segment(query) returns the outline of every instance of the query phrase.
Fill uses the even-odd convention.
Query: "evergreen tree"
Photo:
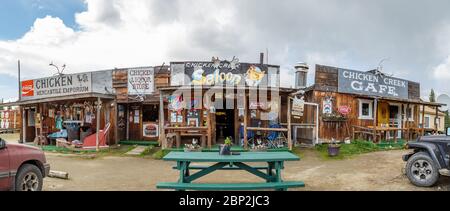
[[[429,101],[432,102],[436,102],[436,97],[434,89],[431,89],[431,92],[429,96]]]

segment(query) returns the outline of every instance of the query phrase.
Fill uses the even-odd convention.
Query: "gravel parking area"
[[[402,172],[405,163],[401,160],[401,156],[408,152],[402,150],[377,152],[356,156],[350,159],[342,160],[323,160],[315,150],[305,148],[302,152],[302,160],[297,162],[287,162],[283,174],[284,180],[301,180],[306,182],[306,188],[291,190],[348,191],[346,190],[365,191],[373,190],[378,191],[421,191],[450,190],[450,178],[442,177],[436,187],[430,188],[419,188],[411,185]],[[47,159],[53,170],[64,171],[69,173],[70,180],[63,180],[51,178],[45,178],[44,191],[84,191],[109,190],[130,191],[134,190],[141,191],[148,191],[155,190],[156,182],[175,182],[178,177],[178,172],[172,169],[174,163],[148,158],[124,156],[109,156],[92,159],[77,155],[65,155],[53,153],[46,153]],[[204,178],[202,182],[247,182],[255,182],[259,179],[245,172],[225,171],[211,174]],[[10,140],[15,140],[14,137],[1,136]]]

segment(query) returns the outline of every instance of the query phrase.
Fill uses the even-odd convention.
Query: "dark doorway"
[[[235,136],[234,138],[235,132],[235,117],[234,110],[232,109],[225,109],[223,110],[217,110],[216,113],[216,137],[217,143],[223,143],[227,136],[228,137],[232,137],[233,140],[235,140]]]
[[[400,107],[397,105],[390,105],[389,108],[389,125],[390,127],[401,128],[402,126],[400,110]],[[390,137],[394,137],[395,133],[396,132],[392,131],[390,133]],[[398,131],[398,138],[401,138],[402,136],[401,131]]]

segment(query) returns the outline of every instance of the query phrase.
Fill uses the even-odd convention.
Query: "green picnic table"
[[[165,182],[156,184],[158,189],[170,189],[182,191],[187,190],[245,190],[268,189],[273,189],[283,191],[289,188],[302,187],[306,185],[300,181],[287,182],[282,180],[281,174],[284,167],[284,162],[289,161],[299,161],[299,157],[289,152],[242,152],[238,155],[223,156],[216,152],[171,152],[162,159],[168,161],[173,161],[177,162],[176,168],[179,172],[179,178],[178,182],[170,183]],[[219,170],[241,170],[246,171],[262,179],[265,182],[253,183],[224,183],[218,184],[192,183],[195,181],[209,174]],[[190,164],[194,163],[215,163],[210,166],[195,166]],[[252,166],[248,163],[266,163],[266,166]],[[190,173],[194,170],[198,170],[198,172]]]

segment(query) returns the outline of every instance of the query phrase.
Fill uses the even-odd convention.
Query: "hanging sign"
[[[21,84],[21,92],[23,98],[27,98],[38,99],[52,97],[65,96],[77,94],[83,94],[92,92],[92,73],[79,73],[81,74],[60,75],[51,77],[32,80],[22,81]]]
[[[154,91],[154,68],[146,68],[144,69],[129,69],[128,72],[128,94],[133,95],[139,95],[152,94]]]
[[[298,98],[294,98],[293,100],[292,109],[291,113],[294,118],[298,118],[303,117],[304,113],[304,110],[305,102],[303,98],[299,99]]]
[[[351,110],[350,106],[341,106],[338,108],[338,112],[342,115],[346,116],[350,114]]]
[[[143,127],[143,136],[149,138],[155,138],[159,136],[159,129],[158,131],[159,126],[157,124],[151,123],[149,124],[144,124]]]
[[[332,107],[333,109],[332,100],[330,99],[325,99],[323,102],[323,114],[332,114],[332,110],[333,112]]]

